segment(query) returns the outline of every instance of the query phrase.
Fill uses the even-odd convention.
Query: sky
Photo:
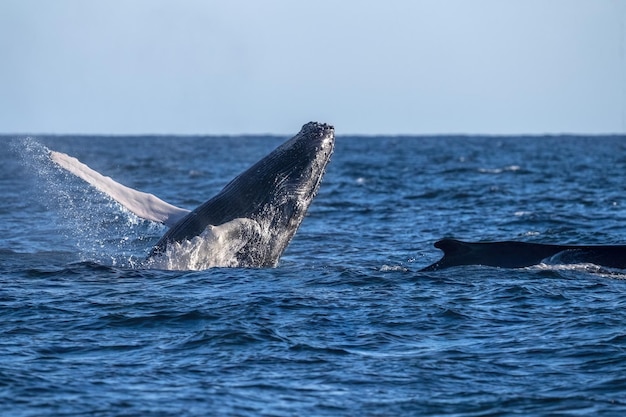
[[[266,0],[262,1],[162,0],[0,0],[0,134],[288,134],[297,132],[302,124],[312,120],[334,124],[337,134],[626,134],[626,0]]]

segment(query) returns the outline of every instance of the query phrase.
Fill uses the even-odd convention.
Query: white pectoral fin
[[[50,156],[51,160],[64,169],[82,179],[100,191],[106,194],[130,211],[139,217],[152,221],[159,222],[171,227],[173,225],[189,213],[189,210],[183,209],[172,205],[151,194],[139,191],[133,189],[118,183],[109,177],[104,176],[85,165],[77,159],[66,154],[54,151],[50,151]]]

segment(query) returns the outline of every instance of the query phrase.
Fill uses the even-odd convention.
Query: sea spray
[[[140,265],[152,240],[163,232],[163,226],[139,218],[106,196],[73,175],[55,165],[49,158],[50,150],[36,139],[28,137],[12,141],[11,147],[18,155],[22,166],[32,177],[32,197],[54,214],[51,218],[55,221],[57,230],[77,251],[78,260],[95,262],[106,265],[125,267],[133,267]]]

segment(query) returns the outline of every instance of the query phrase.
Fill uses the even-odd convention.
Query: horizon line
[[[561,137],[565,136],[580,137],[593,137],[626,136],[626,132],[587,133],[585,132],[570,132],[520,133],[452,133],[340,133],[335,135],[342,137],[450,137],[496,137],[500,138],[509,137]],[[263,133],[8,133],[0,132],[0,137],[112,137],[222,137],[249,137],[268,136],[281,137],[295,135],[288,133],[271,133],[267,132]]]

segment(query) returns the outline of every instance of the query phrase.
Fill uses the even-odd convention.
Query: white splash
[[[53,162],[50,157],[51,150],[33,138],[15,140],[11,145],[19,156],[24,169],[32,174],[33,182],[32,196],[45,206],[48,211],[55,214],[50,219],[56,223],[58,233],[76,249],[75,254],[80,261],[91,261],[107,265],[126,267],[134,267],[140,264],[145,255],[146,241],[162,234],[165,228],[160,224],[142,219],[132,213],[108,196],[80,181],[73,175]]]
[[[511,166],[506,166],[502,168],[480,168],[479,167],[478,172],[482,173],[491,174],[500,174],[504,172],[516,172],[522,169],[521,168],[521,167],[517,165],[509,165]]]
[[[164,254],[152,258],[145,263],[147,267],[156,269],[179,270],[202,270],[215,267],[240,267],[241,260],[236,256],[251,240],[258,241],[264,234],[262,228],[256,221],[246,218],[238,218],[219,226],[208,226],[204,232],[190,240],[169,243]]]
[[[537,269],[550,271],[569,272],[580,272],[592,274],[599,277],[617,279],[622,280],[626,280],[626,274],[623,270],[610,268],[590,263],[559,264],[557,263],[542,263],[528,268],[533,269]]]

